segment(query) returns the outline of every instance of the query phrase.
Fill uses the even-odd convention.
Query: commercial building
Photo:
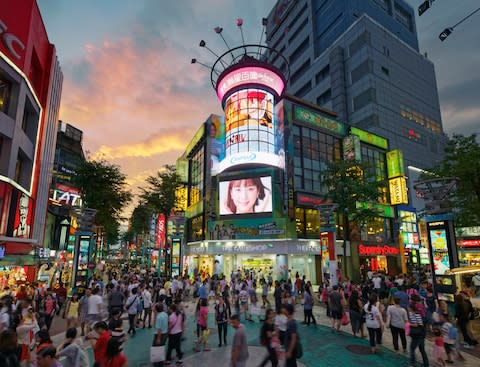
[[[56,136],[56,128],[61,92],[62,76],[54,45],[49,42],[39,9],[35,0],[25,0],[12,5],[12,1],[0,0],[0,7],[2,11],[0,15],[0,201],[0,263],[3,277],[9,271],[15,272],[7,279],[14,284],[18,280],[33,279],[35,270],[35,256],[43,240]]]
[[[286,62],[272,53],[267,60],[284,72],[290,67],[290,77],[286,89],[288,93],[336,112],[341,120],[351,125],[388,138],[390,149],[399,149],[403,151],[406,165],[426,169],[443,158],[443,149],[447,141],[442,125],[434,66],[426,56],[419,53],[413,8],[405,0],[299,0],[295,1],[279,0],[268,16],[267,35],[267,44],[285,55]]]

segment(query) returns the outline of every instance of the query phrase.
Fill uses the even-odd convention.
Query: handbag
[[[165,346],[163,345],[161,346],[151,346],[150,349],[150,362],[154,363],[159,362],[161,362],[165,360]]]
[[[341,325],[343,325],[344,326],[349,324],[350,322],[349,314],[346,312],[344,312],[342,317],[341,320]]]

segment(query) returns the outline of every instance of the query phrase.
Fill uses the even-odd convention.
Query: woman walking
[[[369,337],[372,355],[376,353],[376,344],[382,344],[382,332],[383,324],[380,311],[376,305],[378,301],[378,297],[375,293],[371,293],[368,303],[364,307],[366,315],[366,325],[369,333]]]
[[[275,331],[274,318],[275,314],[273,310],[269,308],[266,312],[265,320],[262,326],[260,334],[260,340],[262,345],[266,347],[268,354],[264,359],[260,365],[262,367],[266,365],[269,360],[273,367],[278,367],[278,359],[275,348],[272,344],[272,340],[275,335]]]
[[[79,304],[80,306],[78,295],[77,293],[73,293],[72,298],[68,301],[65,314],[66,314],[67,322],[67,329],[74,327],[76,328],[78,326],[79,314]]]
[[[471,337],[468,331],[469,330],[468,326],[469,322],[473,315],[473,308],[471,302],[467,302],[467,295],[462,292],[455,296],[455,312],[458,326],[463,336],[464,343],[464,347],[468,349],[479,343]]]
[[[394,296],[394,305],[390,305],[387,309],[387,322],[386,320],[387,327],[390,327],[392,335],[392,339],[395,350],[397,354],[399,351],[398,338],[400,337],[404,353],[407,351],[407,346],[405,332],[405,325],[408,320],[408,316],[406,310],[400,306],[400,298]]]
[[[229,306],[225,303],[223,297],[218,297],[218,303],[215,307],[215,318],[217,326],[218,332],[219,342],[218,347],[222,347],[222,339],[224,345],[227,345],[227,339],[228,321],[230,317],[231,313]]]
[[[420,313],[415,306],[415,303],[410,303],[408,311],[408,317],[410,325],[410,335],[411,339],[410,346],[410,366],[415,366],[416,364],[415,352],[417,348],[419,348],[423,361],[423,367],[429,367],[429,362],[427,354],[425,350],[425,343],[426,329],[424,324],[423,319]]]
[[[315,326],[316,322],[315,317],[314,318],[313,311],[314,299],[311,292],[311,287],[307,284],[304,289],[303,299],[304,311],[304,320],[303,324],[306,324],[308,327],[312,321]]]
[[[176,364],[183,364],[182,358],[184,353],[181,350],[181,339],[183,327],[183,317],[181,313],[177,309],[176,305],[173,303],[170,307],[170,313],[168,322],[169,326],[169,334],[168,345],[167,349],[166,360],[163,364],[166,366],[171,364],[172,356],[171,358],[172,352],[175,348],[177,359]],[[206,302],[206,300],[203,301]]]
[[[350,319],[352,330],[353,335],[356,337],[359,332],[361,333],[361,337],[364,338],[363,317],[362,312],[363,314],[363,304],[360,298],[357,290],[353,290],[349,298],[349,309]]]

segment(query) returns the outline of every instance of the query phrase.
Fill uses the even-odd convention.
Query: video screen
[[[263,177],[255,177],[224,181],[219,183],[219,191],[220,215],[233,215],[242,214],[265,213],[272,212],[272,184],[270,175]]]

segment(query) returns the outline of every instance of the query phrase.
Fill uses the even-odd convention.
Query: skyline
[[[221,113],[221,107],[210,84],[209,71],[198,65],[189,64],[192,57],[208,64],[215,57],[197,46],[202,38],[210,48],[221,53],[226,44],[212,30],[216,26],[222,26],[227,40],[231,46],[240,44],[242,38],[234,22],[237,17],[244,18],[244,33],[247,42],[258,42],[261,34],[261,18],[266,17],[276,1],[272,0],[257,2],[251,0],[242,2],[242,8],[237,7],[233,1],[224,2],[219,0],[175,2],[148,0],[137,2],[107,0],[101,2],[90,0],[79,3],[59,0],[38,0],[49,38],[56,47],[64,75],[60,119],[84,131],[84,149],[94,158],[102,157],[120,166],[133,189],[141,185],[147,176],[155,174],[163,164],[172,163],[180,156],[199,125],[212,113]],[[480,96],[480,80],[475,71],[480,59],[480,53],[473,48],[474,40],[480,38],[480,29],[472,18],[456,29],[445,42],[440,42],[437,35],[445,28],[451,26],[477,7],[474,0],[463,1],[461,7],[449,7],[446,2],[438,1],[421,17],[415,16],[421,53],[427,53],[430,60],[435,64],[444,130],[449,134],[456,132],[466,134],[478,132],[480,109],[476,104]],[[409,0],[416,10],[421,1]]]

